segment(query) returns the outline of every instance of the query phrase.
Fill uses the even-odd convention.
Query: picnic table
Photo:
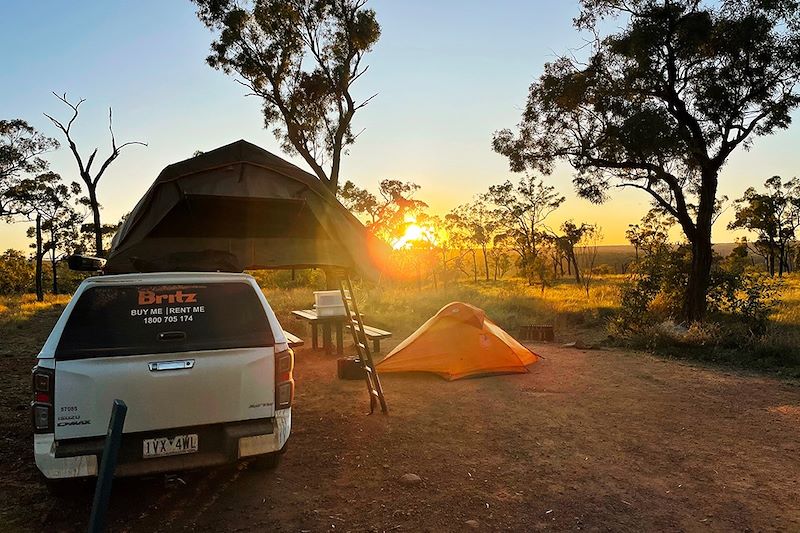
[[[343,356],[343,337],[344,325],[349,322],[346,316],[342,315],[334,316],[318,316],[316,309],[292,310],[292,315],[297,319],[306,321],[311,325],[312,333],[312,349],[319,349],[318,335],[318,331],[320,324],[322,326],[323,340],[323,346],[329,355],[331,352],[332,343],[331,332],[335,330],[336,342],[336,353]]]

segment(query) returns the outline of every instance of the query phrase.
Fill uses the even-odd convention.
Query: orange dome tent
[[[540,357],[525,347],[486,317],[484,311],[471,305],[459,302],[454,302],[445,306],[376,365],[380,372],[430,372],[438,374],[450,381],[479,375],[529,372],[527,366],[538,361]]]

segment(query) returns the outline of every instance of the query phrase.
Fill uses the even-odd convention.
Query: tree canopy
[[[351,125],[355,113],[367,104],[372,97],[357,102],[351,91],[352,85],[368,70],[362,61],[380,37],[380,28],[373,10],[365,8],[366,0],[193,0],[198,7],[198,16],[204,24],[219,34],[207,59],[210,66],[243,77],[242,83],[263,100],[264,126],[272,130],[286,152],[299,154],[332,192],[338,190],[341,157],[356,138]]]
[[[573,182],[579,195],[594,202],[606,201],[613,186],[630,187],[645,191],[661,209],[675,217],[692,246],[693,257],[685,308],[687,319],[700,318],[704,312],[711,265],[711,228],[716,214],[719,172],[734,149],[751,146],[753,139],[789,127],[792,112],[800,103],[797,86],[800,76],[800,37],[797,32],[798,2],[787,0],[724,0],[717,2],[697,0],[581,0],[582,12],[575,22],[577,28],[594,32],[593,49],[584,63],[565,55],[546,65],[543,75],[532,84],[518,131],[505,129],[494,134],[493,148],[508,157],[512,170],[532,169],[549,173],[558,161],[567,161],[576,171]],[[618,32],[601,38],[597,21],[614,16],[626,25]]]
[[[47,137],[36,130],[25,121],[20,119],[0,120],[0,217],[15,214],[10,204],[9,191],[15,187],[23,174],[42,172],[47,169],[47,162],[41,157],[44,153],[56,149],[59,145],[57,141]]]
[[[756,251],[766,259],[769,272],[773,276],[776,272],[776,265],[779,276],[790,268],[789,255],[791,251],[790,245],[796,238],[797,231],[800,226],[800,181],[796,178],[783,181],[780,176],[774,176],[765,181],[766,192],[762,193],[751,187],[746,190],[741,198],[737,199],[735,205],[735,219],[728,225],[729,229],[744,229],[758,234],[755,243]]]

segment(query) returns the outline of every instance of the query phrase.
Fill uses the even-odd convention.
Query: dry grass
[[[756,342],[753,352],[762,360],[761,366],[768,368],[779,366],[790,367],[796,369],[791,373],[796,377],[800,377],[800,276],[796,273],[784,278],[780,304],[772,317],[772,321],[766,334]]]
[[[46,339],[56,319],[70,299],[70,295],[46,295],[43,302],[37,302],[35,295],[28,295],[0,297],[0,356],[35,355]]]
[[[516,334],[520,326],[532,324],[554,324],[558,340],[596,342],[606,338],[606,321],[620,305],[619,295],[625,276],[607,275],[597,279],[587,298],[583,289],[570,279],[560,280],[543,292],[537,287],[530,287],[523,279],[452,283],[447,286],[426,287],[419,291],[415,286],[357,287],[360,308],[366,316],[368,324],[390,330],[399,338],[407,336],[450,301],[463,301],[484,309],[492,320],[511,333]],[[785,278],[781,304],[775,314],[767,335],[737,353],[725,355],[723,361],[765,368],[778,367],[800,367],[800,275]],[[0,297],[0,355],[34,354],[44,341],[53,322],[70,298],[66,295],[47,295],[44,302],[37,302],[32,294],[15,297]],[[292,318],[291,310],[309,308],[313,305],[313,287],[277,288],[264,283],[267,297],[283,326],[296,334],[304,334],[304,323]],[[759,361],[756,365],[747,364],[750,357]]]
[[[43,302],[38,302],[34,294],[27,294],[19,296],[0,296],[0,322],[11,322],[21,320],[26,320],[40,312],[49,310],[55,307],[63,308],[69,301],[72,296],[63,294],[59,295],[46,294]]]
[[[794,275],[784,277],[784,285],[781,298],[781,304],[777,310],[773,318],[776,323],[787,325],[800,326],[800,274],[795,273]]]
[[[412,332],[445,305],[454,301],[462,301],[484,309],[493,321],[513,333],[522,325],[535,324],[554,324],[561,337],[565,338],[580,331],[588,335],[587,328],[595,330],[595,336],[603,334],[604,321],[619,305],[619,288],[624,278],[620,276],[606,276],[590,289],[589,299],[583,289],[571,281],[562,280],[542,292],[539,287],[530,287],[521,279],[471,283],[454,283],[436,289],[429,287],[418,290],[414,287],[364,287],[356,288],[360,310],[365,314],[369,324],[389,330],[402,337]],[[289,316],[291,310],[311,307],[313,300],[312,290],[308,288],[264,289],[265,294],[284,327],[297,331],[300,326]]]

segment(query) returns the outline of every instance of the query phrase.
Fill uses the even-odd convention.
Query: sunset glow
[[[436,244],[435,232],[433,228],[429,227],[425,227],[418,225],[414,219],[407,220],[408,224],[403,235],[394,242],[392,246],[396,250],[413,247],[414,243],[423,242],[430,244]]]

